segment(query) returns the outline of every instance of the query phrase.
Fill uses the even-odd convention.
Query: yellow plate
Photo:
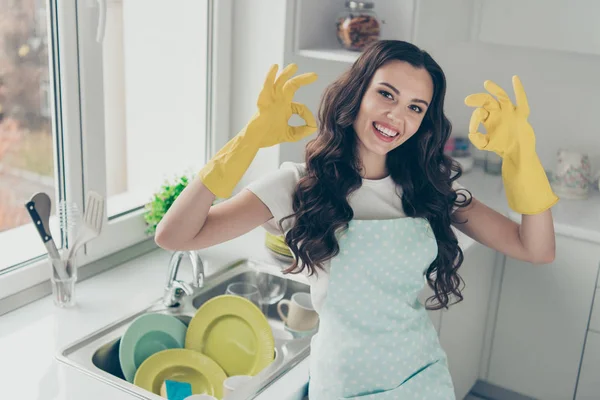
[[[265,237],[266,235],[265,241],[268,243],[276,244],[282,246],[287,246],[284,236],[277,236],[272,234],[268,232],[267,231]]]
[[[265,245],[268,249],[269,248],[282,252],[291,252],[291,251],[288,246],[282,246],[272,243],[267,243],[266,241]]]
[[[200,307],[190,322],[186,336],[185,348],[199,351],[217,362],[228,376],[239,375],[249,375],[254,376],[274,360],[274,338],[268,321],[259,308],[250,301],[242,297],[231,295],[221,295],[209,300]]]
[[[277,254],[277,255],[285,257],[289,259],[293,259],[295,257],[290,253],[286,253],[275,250],[267,247],[267,251],[268,250],[272,253]]]
[[[283,248],[288,248],[288,247],[287,243],[283,242],[283,243],[281,242],[269,240],[266,240],[265,242],[267,245],[280,247]]]
[[[277,252],[281,254],[286,254],[291,256],[292,254],[290,249],[286,247],[287,248],[284,248],[267,244],[266,243],[266,247],[271,250]]]
[[[223,382],[227,377],[224,371],[216,362],[205,355],[189,349],[168,349],[156,353],[146,359],[139,367],[135,375],[133,384],[160,396],[161,386],[166,379],[171,380],[190,383],[192,387],[192,394],[198,394],[207,393],[220,399],[223,395]]]
[[[270,249],[274,251],[276,251],[283,254],[292,254],[290,249],[286,242],[282,240],[275,239],[275,237],[267,232],[267,236],[265,242],[265,246]]]

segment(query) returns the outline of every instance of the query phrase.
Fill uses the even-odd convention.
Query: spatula
[[[60,255],[50,232],[49,227],[49,221],[51,210],[51,199],[45,192],[38,192],[31,197],[30,201],[25,204],[25,206],[47,250],[49,255],[53,261],[54,274],[61,279],[66,279],[67,275],[65,267],[62,263]]]

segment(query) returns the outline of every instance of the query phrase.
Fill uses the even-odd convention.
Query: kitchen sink
[[[211,298],[224,294],[228,285],[234,282],[255,282],[275,276],[285,279],[286,287],[283,298],[290,298],[295,292],[309,292],[309,286],[289,275],[282,275],[280,267],[263,262],[249,259],[243,259],[229,265],[212,275],[205,277],[203,286],[194,290],[193,294],[182,297],[176,306],[166,307],[160,298],[144,309],[109,325],[65,347],[57,356],[58,360],[75,368],[90,376],[142,399],[156,399],[157,396],[126,381],[121,370],[119,359],[119,348],[120,340],[130,324],[139,316],[149,313],[162,313],[175,316],[187,325],[200,307]],[[252,399],[256,397],[280,377],[293,368],[309,355],[311,335],[300,338],[288,338],[277,310],[276,304],[264,305],[263,311],[273,329],[275,340],[275,348],[274,361],[244,385],[226,398],[230,400]]]

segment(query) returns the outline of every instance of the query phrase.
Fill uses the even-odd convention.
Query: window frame
[[[48,2],[48,27],[51,58],[49,72],[54,84],[50,86],[52,99],[53,131],[59,139],[55,147],[55,179],[59,198],[75,203],[80,210],[84,210],[85,193],[91,189],[105,196],[106,190],[104,136],[104,112],[98,113],[103,107],[103,97],[81,92],[81,80],[101,73],[101,59],[91,69],[81,70],[80,57],[97,57],[100,43],[82,45],[83,35],[95,39],[97,26],[93,24],[77,24],[83,14],[94,13],[97,20],[99,8],[89,7],[88,2],[80,0],[52,0]],[[208,44],[207,87],[206,160],[229,140],[230,95],[228,90],[214,91],[213,86],[230,88],[231,72],[232,0],[207,0],[208,14]],[[91,268],[84,275],[91,276],[106,268],[94,262],[131,248],[143,242],[153,241],[153,237],[148,237],[145,233],[146,226],[143,217],[144,210],[141,208],[110,220],[105,217],[102,236],[88,245],[77,256],[77,266]],[[0,273],[0,303],[26,290],[49,281],[51,269],[44,254],[33,260],[29,260]],[[49,284],[46,291],[35,295],[39,297],[49,293]],[[25,295],[24,303],[34,300]],[[17,306],[9,301],[9,305]]]

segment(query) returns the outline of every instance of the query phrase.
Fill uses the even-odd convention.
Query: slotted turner
[[[67,259],[70,261],[79,249],[82,246],[99,235],[101,231],[104,218],[104,198],[96,192],[89,191],[86,198],[86,203],[82,226],[78,233],[76,238],[70,247]],[[71,263],[68,261],[69,267]]]

